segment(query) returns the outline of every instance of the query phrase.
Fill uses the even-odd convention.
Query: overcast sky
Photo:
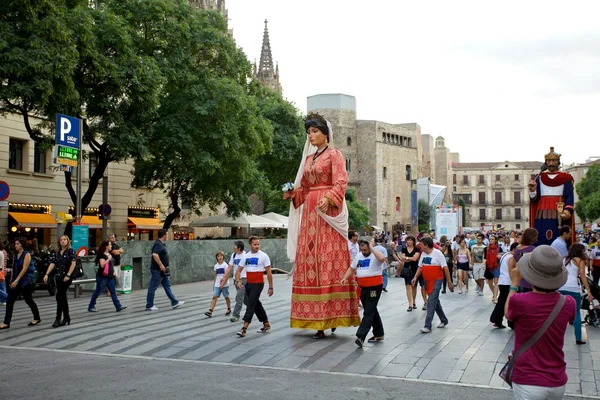
[[[491,161],[539,161],[552,145],[566,163],[581,162],[592,156],[599,156],[600,108],[600,1],[489,1],[311,0],[225,0],[235,39],[251,60],[259,60],[265,19],[269,19],[269,30],[273,57],[279,64],[284,96],[305,113],[307,96],[323,93],[342,93],[356,96],[358,118],[393,123],[417,122],[425,133],[446,138],[446,146],[460,153],[462,162]]]

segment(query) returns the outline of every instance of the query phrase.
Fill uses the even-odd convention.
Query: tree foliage
[[[460,208],[461,206],[462,213],[461,211],[462,217],[462,226],[465,227],[466,227],[466,205],[463,199],[461,198],[460,197],[458,204]]]
[[[431,218],[431,210],[429,205],[427,201],[423,200],[418,200],[418,220],[419,230],[429,230],[429,225]]]
[[[582,180],[576,186],[576,190],[579,198],[577,203],[575,205],[575,210],[578,216],[584,221],[594,221],[600,217],[600,164],[593,164],[588,170]]]
[[[368,207],[359,201],[358,201],[357,197],[356,188],[348,187],[346,191],[345,198],[346,199],[349,217],[349,228],[353,230],[364,230],[370,228],[370,211]]]

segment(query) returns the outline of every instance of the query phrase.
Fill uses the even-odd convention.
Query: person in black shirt
[[[67,298],[67,291],[72,282],[71,276],[76,264],[76,255],[71,245],[71,241],[67,235],[62,235],[59,240],[59,251],[53,255],[51,262],[43,279],[44,283],[48,283],[49,275],[55,270],[56,292],[57,311],[55,321],[52,326],[54,328],[68,324],[70,325],[70,319],[69,308]]]
[[[153,245],[152,249],[151,270],[151,278],[147,294],[146,311],[156,311],[159,309],[154,304],[155,293],[158,287],[162,285],[168,298],[171,302],[172,308],[174,309],[184,304],[184,301],[178,301],[171,290],[170,271],[168,270],[169,262],[168,251],[165,243],[167,239],[167,231],[161,228],[158,232],[158,238]]]
[[[116,242],[116,234],[111,232],[108,236],[108,240],[111,245],[111,249],[110,253],[114,261],[114,272],[115,286],[119,288],[119,281],[121,262],[121,256],[124,251]],[[107,297],[109,294],[107,290]]]
[[[100,294],[107,287],[109,290],[112,300],[117,312],[124,310],[127,306],[120,303],[116,293],[114,275],[114,261],[110,253],[111,249],[111,244],[107,241],[103,241],[100,245],[96,256],[95,263],[99,266],[96,276],[96,288],[90,300],[88,308],[88,312],[97,312],[95,307],[97,299]]]

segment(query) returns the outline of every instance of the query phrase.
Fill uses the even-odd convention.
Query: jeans
[[[5,325],[10,325],[12,317],[14,306],[18,296],[22,295],[26,303],[31,310],[33,315],[33,319],[38,321],[41,320],[37,306],[32,297],[32,289],[33,285],[27,285],[23,287],[18,283],[15,289],[8,288],[8,295],[5,315],[4,322]]]
[[[255,313],[260,322],[264,323],[268,322],[268,318],[266,313],[259,298],[261,294],[264,287],[264,283],[246,283],[245,287],[246,291],[246,311],[243,320],[249,324],[250,324]]]
[[[378,311],[377,307],[383,287],[382,285],[371,287],[361,287],[361,301],[363,305],[363,317],[356,334],[357,338],[365,339],[369,331],[373,328],[373,335],[376,337],[384,337],[384,330],[381,318]]]
[[[449,274],[452,280],[454,268],[454,265],[451,261],[448,265]],[[446,276],[444,273],[443,287],[443,291],[445,292],[447,287],[447,283]]]
[[[8,295],[6,289],[6,281],[2,281],[1,283],[0,281],[0,302],[5,303],[7,303],[8,297]]]
[[[439,298],[440,291],[444,280],[435,280],[433,291],[429,295],[427,303],[427,311],[425,323],[425,328],[432,329],[432,323],[434,314],[437,314],[443,324],[448,324],[448,320],[443,311]]]
[[[163,276],[161,270],[151,270],[151,274],[152,274],[147,294],[146,308],[150,308],[154,306],[154,301],[155,293],[159,286],[162,285],[164,289],[167,296],[171,302],[171,306],[175,306],[178,302],[171,290],[170,276]]]
[[[108,288],[111,298],[116,310],[120,310],[122,306],[121,305],[117,296],[114,277],[96,277],[96,287],[94,292],[91,297],[88,309],[92,309],[95,308],[96,302],[99,295],[103,292],[105,288]]]
[[[505,306],[510,290],[510,285],[499,285],[499,295],[497,303],[490,317],[490,322],[496,325],[502,325],[504,318],[504,314]]]
[[[236,318],[239,318],[242,306],[245,302],[244,302],[246,295],[246,288],[245,290],[246,282],[246,278],[241,278],[242,288],[238,289],[236,284],[236,291],[235,304],[232,315]]]
[[[387,288],[388,282],[388,273],[387,268],[384,268],[382,271],[383,284],[383,288]]]
[[[547,387],[527,385],[520,385],[513,382],[513,390],[514,398],[518,400],[558,400],[563,398],[566,390],[566,385],[561,386],[557,387]]]
[[[582,331],[581,308],[582,298],[580,292],[560,291],[561,294],[571,296],[576,302],[576,313],[573,325],[574,327],[576,340],[582,341]]]
[[[68,288],[69,288],[72,282],[71,280],[64,282],[64,276],[56,277],[56,298],[57,306],[56,319],[60,320],[63,315],[65,319],[69,320],[70,319],[68,302],[67,297]]]

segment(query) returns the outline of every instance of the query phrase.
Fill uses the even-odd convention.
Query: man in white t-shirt
[[[244,256],[244,265],[239,265],[236,272],[237,287],[240,289],[242,284],[241,279],[242,270],[246,269],[246,285],[245,285],[247,301],[247,306],[245,314],[243,318],[244,324],[241,330],[236,333],[239,337],[246,337],[247,329],[254,315],[263,323],[263,327],[256,332],[261,333],[265,333],[271,329],[268,317],[260,301],[260,296],[264,287],[264,273],[266,272],[269,284],[268,295],[270,298],[274,292],[270,258],[266,253],[260,251],[260,240],[254,236],[249,237],[250,251]]]
[[[484,276],[485,271],[486,267],[486,247],[484,244],[484,235],[480,233],[477,237],[477,241],[476,245],[472,246],[471,252],[473,259],[473,278],[477,284],[477,289],[479,296],[483,296],[483,290],[485,281]]]
[[[355,231],[349,231],[348,234],[348,248],[350,253],[350,257],[351,261],[354,259],[359,252],[358,237],[359,237],[357,232]]]
[[[376,249],[385,256],[384,267],[382,271],[383,286],[382,291],[387,293],[389,261],[387,249],[384,247],[383,243],[385,243],[384,239],[381,239],[381,238],[376,240],[376,244],[375,249]]]
[[[356,274],[357,281],[361,289],[361,300],[364,308],[363,317],[356,334],[357,338],[355,342],[359,347],[363,347],[365,339],[369,331],[373,329],[373,336],[367,342],[374,343],[384,340],[384,328],[377,307],[383,287],[383,283],[382,272],[385,267],[385,255],[374,247],[373,243],[361,240],[359,243],[360,249],[360,253],[355,257],[345,275],[341,281],[342,285],[346,284],[348,280],[352,275]]]
[[[514,256],[514,249],[519,245],[516,241],[510,245],[508,252],[505,252],[499,260],[500,276],[498,281],[499,295],[497,303],[490,317],[490,321],[497,329],[503,329],[507,327],[503,323],[505,311],[505,306],[510,290],[511,280],[509,270],[509,260]]]
[[[235,303],[232,314],[231,322],[237,322],[240,317],[241,308],[244,303],[245,296],[246,274],[245,269],[242,269],[241,274],[241,287],[238,288],[238,283],[234,275],[234,286],[236,287],[236,291]],[[235,273],[239,265],[244,265],[243,259],[245,255],[243,242],[238,240],[234,242],[233,249],[233,253],[230,259],[228,268],[224,279],[228,279],[231,275]]]
[[[437,328],[443,328],[448,324],[448,320],[443,311],[439,296],[444,280],[444,276],[446,277],[448,288],[453,293],[454,288],[444,254],[439,250],[434,248],[434,244],[432,238],[425,238],[421,241],[422,247],[422,253],[419,260],[419,267],[412,281],[414,287],[420,275],[423,275],[426,285],[426,289],[428,294],[427,313],[424,328],[420,329],[422,333],[430,333],[432,329],[433,314],[437,314],[441,321]]]

